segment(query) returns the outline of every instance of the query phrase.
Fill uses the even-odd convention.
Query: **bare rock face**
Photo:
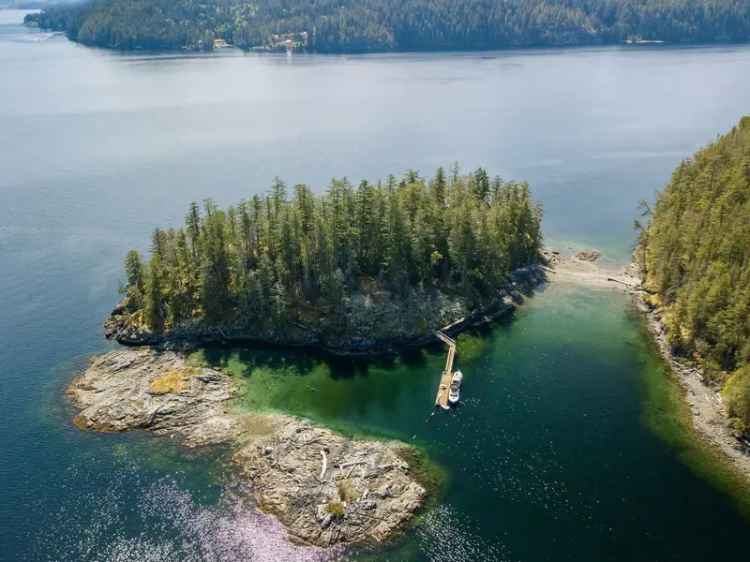
[[[233,458],[252,483],[256,498],[262,508],[278,517],[296,539],[319,546],[356,542],[368,538],[379,542],[408,520],[421,505],[426,492],[410,475],[410,467],[397,453],[404,446],[397,443],[352,440],[304,421],[289,422],[287,416],[263,416],[267,428],[258,432]]]
[[[239,420],[225,412],[225,402],[232,396],[232,383],[228,376],[216,370],[188,365],[183,356],[173,352],[157,352],[146,349],[129,349],[105,354],[95,359],[87,370],[70,385],[68,393],[81,411],[73,420],[80,429],[109,432],[145,429],[161,434],[177,434],[188,447],[226,442],[241,431]]]
[[[249,479],[250,490],[260,509],[276,516],[287,528],[292,537],[307,544],[322,546],[371,540],[381,541],[408,521],[423,502],[426,492],[410,472],[410,466],[398,453],[407,446],[396,442],[367,441],[351,439],[294,417],[276,414],[242,413],[229,411],[228,400],[233,397],[235,389],[230,377],[215,369],[191,366],[180,353],[145,349],[126,349],[105,354],[93,360],[89,368],[71,383],[68,393],[81,412],[73,419],[76,426],[84,430],[112,432],[142,429],[177,437],[189,447],[224,443],[234,447],[233,461],[241,475]]]

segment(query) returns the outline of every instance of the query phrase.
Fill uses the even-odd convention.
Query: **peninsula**
[[[158,229],[153,233],[150,257],[147,264],[136,250],[126,255],[123,299],[105,323],[106,335],[126,345],[187,346],[212,342],[256,343],[314,348],[341,355],[376,355],[435,342],[435,331],[452,324],[454,333],[468,326],[485,323],[511,311],[519,293],[541,281],[541,209],[532,201],[527,184],[493,179],[482,168],[463,176],[455,169],[447,175],[441,167],[429,181],[415,172],[374,184],[362,180],[356,188],[346,179],[332,181],[324,195],[315,195],[307,185],[294,185],[291,198],[283,181],[275,180],[267,196],[256,196],[224,211],[208,200],[202,208],[191,204],[183,229]]]

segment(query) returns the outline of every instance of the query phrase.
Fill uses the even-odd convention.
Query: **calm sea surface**
[[[22,28],[22,11],[0,11],[0,412],[0,559],[10,561],[313,560],[321,553],[289,545],[278,525],[234,499],[230,476],[217,452],[187,454],[166,440],[143,435],[86,435],[72,427],[63,389],[88,355],[111,348],[102,339],[101,321],[116,300],[122,257],[130,247],[146,248],[153,227],[179,224],[190,201],[210,197],[225,205],[265,190],[274,176],[323,188],[332,176],[375,179],[412,168],[426,174],[458,160],[467,170],[482,165],[503,177],[528,180],[545,209],[546,239],[560,249],[598,247],[614,263],[628,259],[636,204],[662,187],[679,161],[750,113],[750,47],[537,50],[508,52],[345,56],[250,55],[232,51],[210,55],[120,54],[76,46],[65,38]],[[466,375],[465,405],[453,414],[428,417],[442,358],[440,348],[374,365],[332,362],[304,354],[250,350],[212,350],[204,355],[247,380],[243,407],[287,410],[343,429],[400,438],[424,448],[447,474],[443,498],[408,535],[379,550],[343,554],[353,560],[430,561],[701,561],[746,558],[748,525],[725,478],[714,476],[714,463],[674,420],[674,393],[624,297],[613,292],[555,285],[536,295],[511,324],[462,339],[461,367]]]

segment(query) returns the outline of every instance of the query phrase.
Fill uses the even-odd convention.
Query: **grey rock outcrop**
[[[401,443],[353,440],[303,421],[290,424],[284,416],[265,416],[265,420],[272,429],[266,434],[256,436],[234,455],[234,460],[252,483],[256,498],[264,510],[273,514],[290,529],[292,535],[303,542],[322,546],[360,541],[365,537],[380,542],[406,522],[422,504],[426,491],[410,474],[410,465],[398,455]]]
[[[80,411],[73,421],[81,429],[110,432],[138,429],[147,429],[158,434],[173,434],[181,437],[187,446],[196,446],[226,442],[240,433],[241,427],[238,418],[226,413],[225,403],[232,395],[232,383],[230,377],[213,369],[189,366],[182,355],[172,352],[158,352],[148,349],[130,349],[108,353],[95,359],[84,373],[74,380],[67,392]]]
[[[228,401],[234,396],[235,388],[231,378],[218,370],[190,365],[181,353],[146,349],[126,349],[105,354],[94,359],[88,369],[71,383],[67,392],[80,411],[74,419],[76,426],[84,430],[112,432],[142,429],[178,438],[189,447],[223,443],[234,449],[232,459],[240,475],[250,483],[249,489],[259,508],[277,517],[287,528],[292,537],[304,543],[320,546],[384,539],[407,522],[422,504],[426,491],[416,480],[402,453],[408,447],[400,443],[351,439],[292,416],[231,411]]]

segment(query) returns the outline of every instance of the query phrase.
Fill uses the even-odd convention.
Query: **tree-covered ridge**
[[[245,326],[247,334],[280,329],[292,325],[313,325],[322,317],[329,325],[346,326],[345,301],[355,294],[403,302],[436,292],[455,296],[470,307],[497,299],[498,289],[507,286],[511,271],[537,262],[541,245],[541,209],[532,201],[527,184],[491,179],[482,168],[467,177],[441,170],[429,181],[410,171],[400,181],[392,176],[376,185],[363,180],[356,188],[345,179],[332,181],[324,195],[315,195],[307,185],[295,185],[290,191],[281,180],[275,180],[267,196],[256,196],[224,211],[208,200],[202,208],[192,203],[182,229],[155,230],[148,264],[133,250],[125,259],[125,307],[132,323],[156,333],[166,333],[186,323],[221,326]]]
[[[725,392],[730,413],[737,417],[743,430],[750,432],[750,117],[744,117],[736,128],[683,163],[676,169],[668,186],[658,197],[648,228],[642,232],[640,255],[645,267],[646,286],[656,294],[655,302],[664,308],[664,320],[669,330],[670,343],[678,353],[694,356],[702,363],[709,375],[719,382],[727,381]]]
[[[242,48],[273,45],[275,34],[308,32],[308,49],[320,52],[344,52],[458,49],[487,49],[528,46],[583,45],[617,43],[630,39],[661,40],[671,42],[708,42],[747,41],[750,37],[750,0],[87,0],[83,4],[51,7],[38,16],[29,16],[29,21],[38,21],[42,27],[66,32],[69,37],[82,43],[115,48],[210,48],[213,38],[222,38]]]

